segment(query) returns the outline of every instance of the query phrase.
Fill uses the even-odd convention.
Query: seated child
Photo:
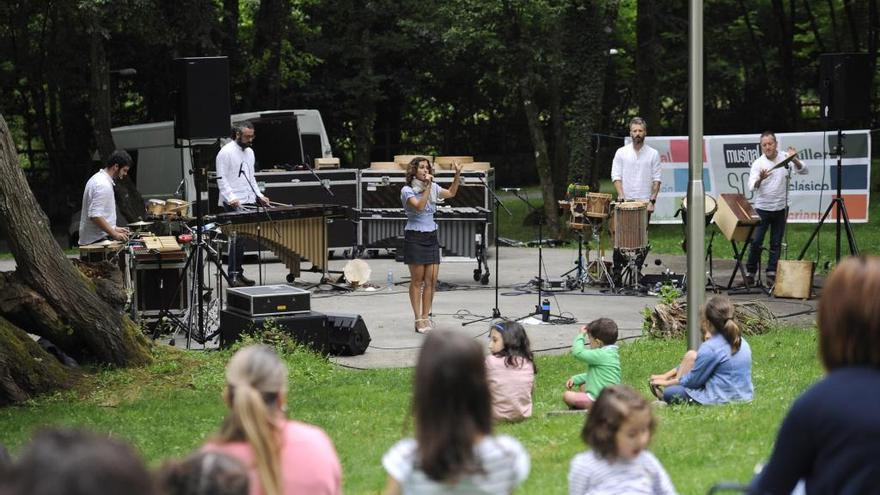
[[[626,385],[613,385],[605,388],[599,395],[586,421],[581,435],[583,440],[592,449],[575,456],[571,462],[568,476],[569,494],[578,495],[613,493],[671,495],[676,493],[670,478],[657,458],[647,449],[656,426],[652,411],[646,400],[632,388]]]
[[[490,330],[489,339],[489,354],[485,360],[488,382],[492,397],[492,415],[495,420],[515,421],[530,417],[532,413],[532,395],[536,370],[528,337],[522,325],[514,321],[505,320],[495,323]]]
[[[563,399],[570,408],[589,410],[603,388],[607,386],[620,383],[621,379],[621,369],[618,348],[615,344],[618,337],[618,328],[615,322],[608,318],[599,318],[582,327],[580,333],[575,337],[572,349],[574,357],[587,364],[587,372],[570,377],[565,384],[568,390],[563,393]],[[571,389],[577,387],[576,392]]]

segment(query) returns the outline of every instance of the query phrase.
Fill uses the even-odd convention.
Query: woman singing
[[[409,294],[415,320],[415,332],[424,333],[433,327],[430,316],[440,260],[440,249],[437,234],[437,225],[433,217],[439,199],[453,198],[457,193],[462,166],[457,162],[452,163],[456,174],[448,190],[434,183],[433,171],[429,159],[422,157],[415,157],[408,165],[406,175],[406,184],[401,191],[401,198],[407,217],[404,235],[404,263],[409,267],[411,278]]]

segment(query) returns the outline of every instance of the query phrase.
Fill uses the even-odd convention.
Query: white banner
[[[807,174],[792,174],[790,186],[790,201],[789,222],[817,223],[836,194],[838,157],[831,155],[837,141],[837,132],[777,133],[779,151],[793,145],[798,151],[798,157],[807,167]],[[753,195],[748,189],[748,179],[751,162],[760,156],[759,134],[704,136],[703,177],[705,192],[716,199],[720,193],[740,193],[751,201]],[[687,193],[688,179],[688,138],[684,136],[669,137],[661,136],[648,136],[645,141],[660,152],[662,166],[662,185],[651,223],[681,223],[681,215],[674,217]],[[842,161],[842,192],[850,222],[866,223],[868,219],[870,176],[870,132],[866,130],[852,130],[843,132],[844,154]],[[837,217],[833,210],[828,219]]]

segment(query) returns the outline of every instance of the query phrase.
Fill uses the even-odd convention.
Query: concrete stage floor
[[[333,289],[327,284],[315,287],[312,297],[312,309],[321,312],[357,313],[363,317],[372,339],[370,346],[363,355],[348,357],[340,356],[330,358],[342,365],[360,368],[412,367],[424,337],[413,330],[413,318],[408,296],[408,268],[390,257],[365,258],[371,270],[370,284],[377,286],[376,290],[360,289],[348,292]],[[551,313],[575,319],[576,322],[541,323],[539,317],[524,322],[534,351],[538,353],[563,354],[568,352],[573,338],[584,323],[599,317],[609,317],[616,321],[620,329],[620,338],[631,339],[642,335],[642,309],[657,304],[656,296],[613,294],[604,289],[587,287],[585,291],[576,290],[545,293],[551,304]],[[465,326],[461,325],[478,318],[491,316],[495,305],[495,269],[494,248],[490,248],[489,262],[491,273],[489,284],[484,286],[472,279],[476,261],[443,262],[440,269],[441,290],[435,294],[433,311],[436,328],[462,332],[484,341],[490,325],[489,320]],[[538,303],[538,296],[529,282],[538,276],[538,248],[501,247],[499,251],[498,290],[498,308],[504,318],[519,318],[530,314]],[[808,326],[815,322],[816,297],[810,300],[782,299],[759,294],[729,296],[737,302],[759,301],[767,306],[783,323]],[[543,248],[543,277],[557,278],[573,267],[577,258],[577,250],[558,248]],[[644,274],[659,273],[666,269],[678,274],[685,273],[686,257],[650,254]],[[272,259],[263,264],[263,284],[285,284],[286,267]],[[713,267],[715,283],[726,286],[734,261],[716,260]],[[304,272],[294,283],[300,287],[314,285],[322,279],[320,273]],[[257,263],[251,260],[244,270],[250,278],[258,279]],[[331,259],[329,269],[341,271],[349,260]],[[391,291],[386,288],[387,272],[393,271],[395,285]],[[0,270],[14,270],[14,260],[0,261]],[[653,263],[658,258],[662,263],[659,267]],[[183,339],[177,338],[177,345],[182,345]],[[734,285],[742,284],[738,276]],[[208,347],[217,346],[209,341]]]

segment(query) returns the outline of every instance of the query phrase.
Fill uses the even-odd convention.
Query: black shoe
[[[747,274],[745,278],[745,284],[749,287],[753,287],[755,286],[755,282],[754,275],[750,274]]]
[[[232,288],[245,287],[249,285],[242,280],[241,279],[240,275],[239,277],[235,277],[230,280],[229,283],[229,287]]]
[[[239,273],[237,279],[238,280],[243,283],[247,286],[253,286],[257,283],[254,280],[247,278],[243,273]]]

